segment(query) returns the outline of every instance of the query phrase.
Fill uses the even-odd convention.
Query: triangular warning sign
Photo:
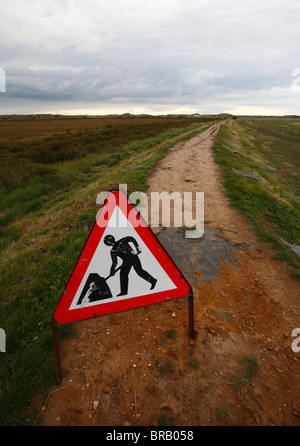
[[[188,296],[191,287],[148,226],[131,205],[128,198],[123,191],[119,190],[110,193],[91,232],[55,311],[53,316],[58,324],[62,324],[109,314],[182,297]]]

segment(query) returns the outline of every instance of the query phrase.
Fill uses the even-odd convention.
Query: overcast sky
[[[215,113],[226,112],[238,114],[300,114],[300,0],[294,0],[56,0],[10,0],[2,3],[0,17],[0,114],[27,113],[96,114],[119,113]]]

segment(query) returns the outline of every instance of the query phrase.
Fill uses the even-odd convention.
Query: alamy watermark
[[[5,93],[6,91],[6,74],[4,69],[0,68],[0,93]]]
[[[296,337],[296,339],[292,342],[292,346],[291,347],[293,352],[296,353],[300,352],[300,328],[295,328],[292,332],[292,337]]]
[[[4,330],[5,329],[0,328],[0,353],[6,352],[6,334]]]
[[[170,193],[166,192],[151,192],[149,201],[147,194],[137,191],[130,194],[129,201],[133,207],[126,220],[114,221],[110,220],[110,225],[114,227],[125,227],[129,224],[128,219],[133,227],[138,227],[142,223],[139,214],[147,225],[153,227],[183,227],[190,230],[185,230],[186,238],[198,238],[202,236],[204,231],[204,192],[174,192]],[[101,193],[97,196],[96,203],[100,205],[106,205],[108,210],[115,208],[115,196],[106,191]],[[109,211],[106,217],[98,218],[102,209],[97,212],[97,224],[101,227],[107,227]],[[120,196],[120,200],[124,199],[127,203],[127,184],[120,184],[119,187],[125,194]]]

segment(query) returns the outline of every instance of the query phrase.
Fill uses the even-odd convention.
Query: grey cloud
[[[259,93],[264,92],[266,101],[275,106],[270,94],[274,86],[287,87],[292,82],[291,71],[300,66],[299,36],[300,30],[298,23],[300,5],[297,0],[252,0],[248,2],[215,0],[146,0],[142,2],[135,0],[112,0],[108,2],[93,0],[51,0],[46,3],[38,1],[11,0],[2,7],[0,23],[5,38],[0,44],[1,55],[0,67],[5,69],[7,76],[7,88],[5,99],[0,95],[0,113],[5,113],[9,101],[20,99],[37,103],[53,104],[62,102],[73,107],[74,103],[142,103],[151,105],[188,104],[195,106],[204,100],[208,107],[216,107],[215,101],[219,100],[220,112],[224,106],[224,100],[230,97],[234,107],[236,97],[241,97],[244,92],[259,99]],[[292,106],[295,113],[296,106],[287,88],[286,95],[287,108]],[[280,102],[285,100],[281,95]]]

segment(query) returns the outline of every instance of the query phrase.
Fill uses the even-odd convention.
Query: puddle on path
[[[185,232],[183,228],[171,228],[164,228],[157,236],[160,241],[168,253],[181,271],[185,276],[191,285],[198,285],[197,273],[201,272],[202,276],[201,281],[205,282],[209,282],[217,280],[222,266],[230,264],[234,267],[236,260],[234,253],[235,250],[247,250],[253,248],[248,242],[244,241],[240,243],[233,242],[224,236],[224,232],[231,232],[218,229],[206,227],[203,236],[197,239],[185,238]],[[239,231],[231,231],[237,235]]]

